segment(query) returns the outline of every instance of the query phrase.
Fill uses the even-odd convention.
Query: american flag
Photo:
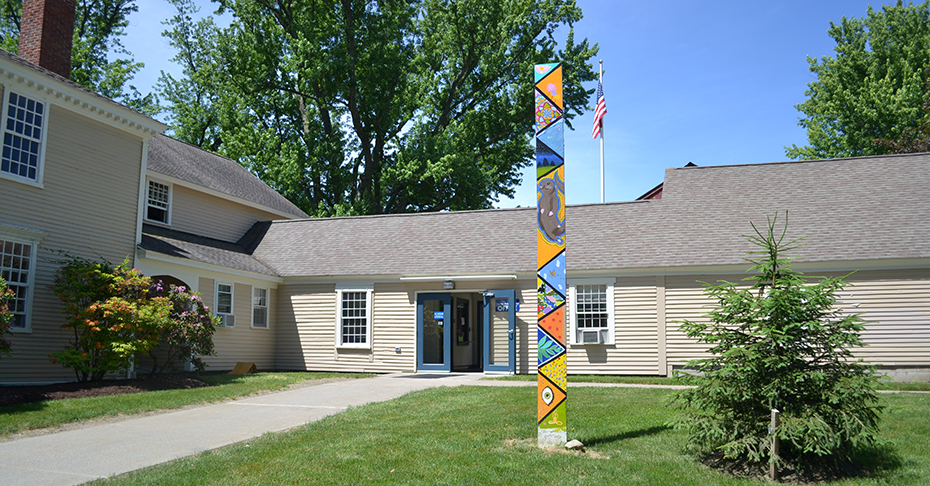
[[[602,122],[603,118],[607,111],[605,99],[603,93],[602,82],[599,80],[597,92],[597,99],[593,130],[593,138],[597,138],[601,134]]]

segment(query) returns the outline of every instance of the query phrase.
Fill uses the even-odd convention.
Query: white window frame
[[[147,179],[145,187],[145,203],[143,215],[145,221],[168,226],[171,226],[171,221],[173,202],[173,185],[169,183],[153,179]],[[158,184],[167,187],[167,208],[160,208],[156,205],[151,204],[151,200],[149,196],[150,188],[153,184]],[[161,221],[154,219],[150,219],[148,216],[148,211],[150,207],[154,207],[166,210],[166,221]]]
[[[570,331],[569,336],[569,343],[572,345],[580,345],[591,346],[594,344],[581,344],[580,333],[577,321],[577,286],[582,285],[604,285],[606,289],[607,321],[606,329],[602,327],[602,341],[600,345],[611,345],[615,344],[615,332],[616,328],[615,319],[615,301],[614,294],[616,278],[591,278],[587,279],[571,279],[568,281],[569,291],[568,299],[569,320]]]
[[[270,292],[268,288],[254,287],[252,289],[252,312],[251,327],[258,329],[270,329],[269,316],[270,318],[268,300]],[[255,311],[258,309],[263,309],[265,320],[264,325],[256,325],[255,318]],[[260,305],[260,298],[256,295],[259,291],[263,292],[264,305]]]
[[[32,95],[25,95],[20,91],[7,87],[3,94],[2,111],[0,115],[0,177],[30,185],[42,188],[43,184],[48,127],[49,109],[50,105],[45,98]],[[28,138],[21,134],[7,128],[10,94],[25,98],[43,106],[43,110],[40,136],[37,141],[39,145],[39,152],[37,158],[36,175],[35,179],[8,172],[2,170],[2,161],[3,141],[8,133],[36,142],[36,138]]]
[[[27,228],[0,223],[0,245],[4,245],[6,242],[28,246],[30,247],[30,257],[29,268],[27,276],[25,308],[23,314],[24,327],[10,327],[12,333],[32,333],[31,321],[35,286],[36,269],[38,264],[38,243],[48,234],[41,231]],[[2,268],[2,258],[0,258],[0,268]]]
[[[339,288],[336,294],[336,344],[337,348],[367,349],[371,349],[372,345],[373,309],[372,302],[373,288]],[[365,343],[344,343],[343,333],[344,329],[343,322],[343,297],[345,293],[365,293],[366,310]]]
[[[234,315],[234,289],[235,287],[233,283],[230,283],[217,281],[215,285],[215,293],[214,308],[216,315]],[[221,285],[230,287],[229,293],[230,297],[230,312],[220,312],[220,304],[219,300],[220,290],[219,288]]]

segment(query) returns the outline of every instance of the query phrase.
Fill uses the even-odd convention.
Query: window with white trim
[[[44,138],[44,124],[46,116],[46,108],[45,103],[22,95],[10,90],[4,103],[3,143],[2,154],[0,158],[0,174],[16,179],[23,179],[34,182],[40,182],[42,173],[42,142]]]
[[[225,283],[217,283],[216,290],[216,306],[215,306],[217,315],[228,315],[233,314],[233,285]]]
[[[171,186],[150,180],[148,184],[146,212],[146,219],[150,221],[161,222],[159,223],[170,224],[170,204]]]
[[[11,331],[29,331],[29,321],[28,317],[29,305],[33,288],[33,272],[35,248],[34,243],[25,243],[8,240],[0,239],[0,275],[6,282],[9,289],[13,290],[14,296],[10,303],[10,311],[13,316],[11,324]]]
[[[614,314],[614,285],[615,279],[585,279],[569,282],[570,322],[570,344],[614,344],[615,335]]]
[[[342,289],[337,291],[337,308],[338,347],[371,348],[371,299],[372,289]]]
[[[253,288],[253,309],[252,328],[268,328],[268,303],[267,299],[268,295],[268,290],[264,288]]]

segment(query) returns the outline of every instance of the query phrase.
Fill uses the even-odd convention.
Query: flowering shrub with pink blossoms
[[[10,332],[10,328],[13,315],[10,310],[10,303],[15,295],[14,291],[8,288],[5,280],[0,276],[0,357],[11,352],[11,343],[5,339],[4,335]]]
[[[76,257],[64,261],[57,272],[52,289],[64,304],[63,312],[67,317],[63,327],[71,331],[72,337],[68,347],[61,351],[49,355],[54,361],[73,369],[79,381],[101,380],[107,373],[126,369],[140,356],[150,356],[155,362],[153,373],[164,371],[179,360],[190,360],[199,371],[204,367],[199,356],[213,354],[212,334],[215,330],[215,322],[199,296],[183,287],[165,286],[160,282],[144,276],[125,261],[116,267],[106,260],[98,262]]]

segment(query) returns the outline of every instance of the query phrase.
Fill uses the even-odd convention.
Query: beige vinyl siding
[[[47,353],[62,350],[68,343],[68,334],[60,327],[64,320],[59,301],[48,287],[53,281],[57,265],[49,261],[63,258],[53,250],[65,251],[72,255],[92,259],[105,258],[115,264],[132,257],[134,251],[142,150],[142,139],[51,104],[48,110],[48,118],[43,184],[42,188],[0,178],[0,222],[44,231],[48,235],[40,242],[34,260],[36,269],[30,320],[32,332],[12,334],[13,353],[0,361],[0,382],[31,382],[70,381],[76,379],[73,371],[51,363]]]
[[[173,184],[171,202],[171,229],[192,233],[225,241],[235,242],[258,221],[283,219],[277,215],[201,192],[190,188]],[[157,175],[151,178],[157,181]]]
[[[568,366],[569,374],[577,375],[582,374],[651,375],[658,374],[660,367],[658,355],[657,296],[655,277],[639,277],[635,278],[618,278],[614,286],[614,303],[615,345],[573,345],[569,347],[568,358]],[[664,362],[661,366],[664,374]],[[565,322],[569,322],[568,314]]]
[[[276,340],[276,368],[283,370],[333,370],[336,336],[336,299],[335,284],[288,284],[278,287],[276,302],[278,319],[272,323]]]
[[[374,285],[373,304],[374,325],[372,331],[373,361],[374,369],[382,371],[416,371],[416,304],[413,294],[400,282],[394,283],[378,283]],[[400,348],[400,353],[396,352],[395,348]]]
[[[858,272],[846,280],[852,284],[839,294],[837,306],[846,312],[863,313],[862,317],[868,322],[862,336],[867,346],[854,351],[856,356],[870,362],[887,366],[913,366],[930,367],[930,268],[919,270],[867,271]]]
[[[276,300],[278,317],[275,321],[277,341],[276,354],[278,368],[283,369],[370,372],[415,371],[416,365],[416,294],[420,292],[442,292],[440,283],[421,283],[386,282],[375,284],[372,299],[372,340],[370,349],[350,349],[337,347],[336,284],[287,284],[279,286]],[[535,287],[528,287],[533,281],[518,282],[526,288],[517,290],[522,303],[521,311],[517,313],[517,344],[516,357],[518,373],[535,372],[536,355],[535,316]],[[515,288],[517,282],[468,282],[467,289],[456,291],[452,295],[477,292],[487,289]]]
[[[862,337],[867,346],[854,350],[854,355],[874,364],[891,367],[906,366],[930,367],[930,269],[910,269],[906,270],[870,270],[857,272],[848,278],[849,287],[837,294],[837,308],[846,312],[859,312],[867,322]],[[679,329],[681,320],[707,321],[705,316],[717,303],[703,294],[703,287],[697,280],[714,283],[718,280],[737,282],[745,275],[666,277],[666,320],[668,339],[668,359],[670,365],[684,365],[690,359],[705,357],[704,351],[707,347],[687,338]],[[843,274],[808,271],[809,276],[839,276]]]
[[[743,275],[698,275],[696,276],[669,276],[665,278],[666,286],[665,293],[666,305],[665,309],[666,319],[667,351],[668,365],[683,366],[690,360],[706,357],[706,350],[710,347],[705,344],[699,344],[693,339],[687,337],[684,332],[680,330],[681,321],[688,320],[699,322],[707,322],[705,314],[712,310],[716,302],[710,297],[704,294],[704,285],[697,281],[703,281],[716,284],[718,280],[727,280],[733,282],[739,282]]]
[[[251,328],[252,308],[252,286],[246,283],[236,282],[232,279],[219,279],[219,283],[231,283],[233,287],[233,315],[235,315],[235,327],[230,328],[224,327],[217,328],[213,338],[216,355],[203,358],[210,371],[231,370],[237,362],[253,362],[260,372],[276,369],[275,347],[276,341],[272,323],[269,329]],[[205,304],[214,312],[215,290],[216,280],[202,277],[198,280]]]

